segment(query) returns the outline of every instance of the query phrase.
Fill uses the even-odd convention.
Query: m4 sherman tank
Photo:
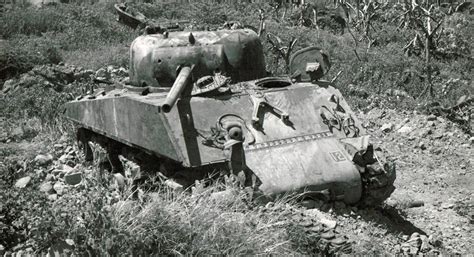
[[[84,147],[87,161],[92,158],[89,142],[96,141],[106,148],[113,172],[124,172],[118,156],[122,155],[160,172],[170,179],[186,187],[213,171],[230,172],[238,175],[244,185],[252,187],[265,195],[273,196],[291,192],[299,193],[306,198],[323,198],[327,200],[343,201],[348,204],[377,204],[386,199],[394,191],[395,169],[392,163],[382,164],[369,141],[369,137],[341,94],[330,82],[321,80],[330,67],[328,57],[318,47],[310,47],[295,52],[290,59],[289,76],[267,77],[262,47],[259,37],[250,29],[195,32],[174,32],[139,36],[132,44],[130,51],[130,84],[107,92],[101,91],[94,94],[80,97],[66,104],[66,116],[78,124],[78,139]]]

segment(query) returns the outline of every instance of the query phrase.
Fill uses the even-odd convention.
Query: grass
[[[14,224],[10,227],[4,226],[0,243],[9,248],[19,243],[41,252],[67,239],[74,242],[74,251],[81,253],[91,253],[95,255],[141,254],[148,255],[179,255],[183,254],[200,255],[224,254],[228,255],[293,254],[298,252],[291,246],[288,230],[289,222],[277,213],[278,209],[287,208],[284,201],[276,202],[271,208],[251,208],[245,201],[247,197],[245,193],[235,188],[227,187],[228,198],[215,198],[212,193],[223,187],[216,185],[190,197],[187,193],[176,193],[164,187],[159,193],[147,194],[143,200],[132,200],[130,188],[121,191],[97,178],[99,171],[82,169],[85,179],[80,187],[68,187],[66,194],[54,202],[48,201],[44,195],[36,193],[41,178],[33,176],[33,185],[21,190],[13,188],[6,191],[2,188],[3,201],[0,209],[4,218],[2,222]]]

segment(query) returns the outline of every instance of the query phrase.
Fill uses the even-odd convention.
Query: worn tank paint
[[[220,72],[228,74],[234,82],[257,79],[262,77],[266,74],[262,46],[256,33],[248,29],[242,30],[226,30],[203,32],[171,32],[167,35],[163,34],[143,35],[133,41],[130,50],[130,81],[134,86],[171,87],[177,75],[177,67],[185,65],[195,65],[193,76],[196,79],[206,75],[211,75],[215,72]]]
[[[243,172],[254,177],[253,186],[267,195],[276,195],[288,192],[326,192],[331,200],[342,200],[350,204],[358,202],[362,199],[371,204],[378,204],[391,194],[395,177],[394,165],[382,166],[369,142],[368,135],[340,92],[330,82],[318,80],[330,67],[327,56],[318,48],[312,47],[298,51],[291,59],[295,66],[290,68],[295,77],[264,77],[263,55],[260,42],[255,33],[244,30],[210,32],[180,32],[139,37],[131,46],[131,63],[130,76],[136,87],[126,87],[91,96],[86,96],[66,104],[66,116],[91,132],[111,140],[116,141],[159,157],[161,162],[180,163],[180,168],[217,167],[221,169],[227,165],[232,173]],[[142,82],[151,87],[142,88]],[[188,174],[194,174],[192,170],[187,170]],[[172,87],[167,89],[156,85]]]

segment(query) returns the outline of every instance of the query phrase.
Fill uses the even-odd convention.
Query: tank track
[[[395,189],[394,184],[396,177],[396,168],[394,162],[387,162],[383,163],[377,156],[374,151],[373,147],[370,143],[366,150],[355,154],[353,161],[356,165],[360,173],[363,187],[362,197],[359,203],[360,206],[375,206],[380,204],[388,198],[392,194]]]
[[[150,172],[160,171],[166,177],[172,179],[185,188],[191,186],[194,181],[205,178],[211,171],[216,169],[216,167],[204,167],[197,170],[189,171],[190,168],[184,168],[178,163],[172,162],[165,158],[161,158],[150,153],[143,149],[122,143],[84,128],[77,129],[77,139],[84,152],[86,161],[92,161],[92,151],[86,142],[93,142],[97,143],[106,150],[109,163],[109,169],[114,173],[120,173],[123,175],[123,166],[117,155],[121,155],[139,165],[144,174],[134,182],[139,184],[145,181]],[[356,153],[353,160],[359,170],[363,186],[363,190],[361,200],[358,204],[360,206],[375,206],[380,204],[389,197],[395,188],[393,184],[396,178],[395,167],[394,163],[388,162],[383,165],[374,153],[372,145],[369,145],[366,151]],[[221,169],[225,169],[226,165],[222,165]]]

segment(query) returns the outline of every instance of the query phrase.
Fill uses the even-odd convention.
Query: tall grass
[[[98,170],[93,170],[83,170],[84,180],[80,187],[69,187],[66,194],[53,203],[47,204],[50,213],[32,224],[34,229],[40,229],[44,234],[33,234],[33,239],[38,248],[46,249],[61,241],[68,239],[74,242],[74,251],[80,254],[87,252],[94,255],[220,255],[297,254],[298,250],[291,243],[291,235],[288,231],[290,221],[285,219],[281,210],[291,208],[285,200],[278,201],[269,208],[256,208],[247,202],[248,198],[245,192],[227,185],[225,191],[227,196],[216,197],[215,192],[222,189],[222,185],[211,186],[191,196],[187,193],[177,193],[163,187],[158,193],[146,193],[141,200],[131,199],[132,193],[129,186],[121,191],[106,183],[100,183],[95,174]]]
[[[0,62],[3,71],[0,80],[23,73],[38,64],[57,63],[61,61],[77,64],[86,68],[97,68],[98,64],[94,60],[103,61],[99,64],[108,61],[115,62],[119,64],[125,63],[118,56],[126,56],[123,51],[117,55],[117,49],[124,45],[129,44],[137,34],[131,29],[116,22],[113,11],[105,5],[88,6],[72,4],[48,6],[37,9],[32,7],[7,11],[0,16],[0,32],[1,38],[7,41],[0,54]],[[85,54],[90,51],[100,47],[102,54],[97,54],[93,57]],[[84,60],[84,55],[91,58]],[[104,55],[110,58],[100,58]]]

